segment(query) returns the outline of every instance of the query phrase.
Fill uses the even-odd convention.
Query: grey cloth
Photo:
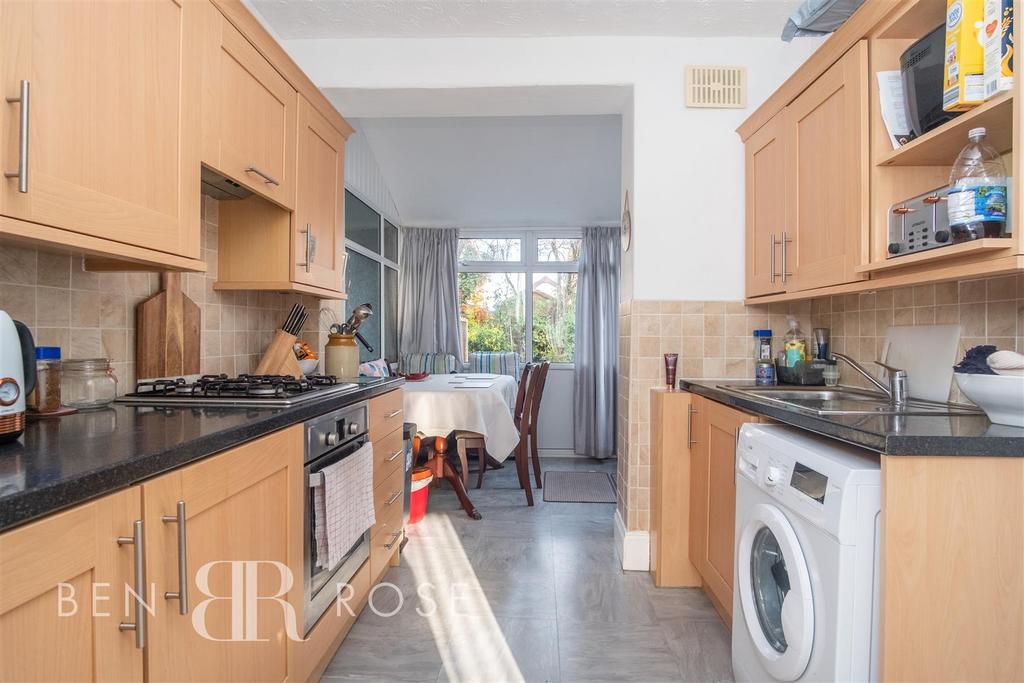
[[[584,228],[578,273],[575,330],[576,337],[574,391],[574,446],[576,453],[602,459],[614,456],[616,449],[617,376],[618,352],[618,290],[620,245],[618,228],[596,228]]]
[[[860,7],[864,0],[807,0],[796,9],[790,17],[784,27],[781,36],[783,41],[791,42],[794,37],[822,36],[835,31]]]
[[[452,354],[457,358],[461,357],[461,349],[459,325],[460,314],[458,298],[458,230],[445,228],[404,228],[400,262],[399,313],[398,341],[400,354],[419,353],[433,353]]]

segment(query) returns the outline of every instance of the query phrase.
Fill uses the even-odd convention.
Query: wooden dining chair
[[[536,412],[533,407],[542,384],[542,374],[541,365],[533,364],[526,386],[522,413],[516,424],[519,434],[519,441],[516,446],[515,453],[515,462],[520,486],[525,492],[528,506],[534,505],[532,488],[530,478],[531,430]],[[536,469],[539,473],[539,461]]]
[[[530,438],[530,445],[534,474],[537,488],[542,488],[541,467],[538,449],[537,427],[539,420],[539,411],[542,400],[548,372],[551,365],[550,361],[542,361],[535,369],[536,382],[537,386],[530,409],[530,422],[529,426]]]

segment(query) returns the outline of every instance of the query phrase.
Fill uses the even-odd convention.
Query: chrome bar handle
[[[385,415],[385,419],[390,419],[398,415],[402,412],[402,409],[397,409]]]
[[[18,170],[14,172],[4,172],[5,178],[18,178],[18,189],[20,193],[28,193],[29,139],[30,85],[29,80],[20,80],[20,97],[7,97],[6,101],[11,104],[20,102],[19,154]]]
[[[403,491],[399,490],[394,492],[389,499],[385,501],[385,506],[389,506],[391,505],[402,496],[402,492]]]
[[[186,505],[184,501],[178,500],[176,510],[176,515],[163,515],[161,519],[165,523],[174,523],[178,525],[178,559],[179,591],[175,592],[168,591],[163,594],[166,600],[176,599],[179,601],[179,614],[184,615],[188,614],[188,578],[187,555],[186,522]]]
[[[792,273],[787,271],[787,245],[793,241],[788,236],[787,232],[783,232],[781,243],[782,248],[781,267],[781,280],[783,284],[787,283],[787,278],[792,276]]]
[[[384,545],[385,550],[389,550],[393,548],[398,541],[401,536],[401,531],[392,534],[392,539],[390,543]]]
[[[118,546],[129,545],[134,545],[134,589],[136,605],[135,610],[135,623],[121,622],[118,627],[121,632],[134,631],[136,649],[142,649],[146,648],[146,630],[147,608],[145,604],[146,589],[144,527],[142,520],[136,520],[133,525],[133,537],[117,537]]]
[[[309,223],[307,223],[305,229],[299,230],[300,234],[305,234],[305,261],[296,265],[304,267],[306,272],[309,273],[311,269],[310,247],[311,231],[311,227]]]
[[[260,177],[268,184],[276,186],[279,186],[280,184],[278,180],[254,166],[250,166],[245,169],[247,173],[248,172],[254,173]]]
[[[392,462],[397,458],[404,453],[404,449],[400,449],[402,450],[397,451],[385,459],[385,462]]]
[[[777,241],[775,237],[775,233],[770,233],[770,282],[774,284],[777,276],[776,271],[775,249],[777,245]]]
[[[698,443],[693,437],[693,415],[698,412],[691,403],[687,407],[687,448],[689,449]]]

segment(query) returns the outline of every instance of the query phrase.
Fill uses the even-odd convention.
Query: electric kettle
[[[25,429],[26,396],[35,388],[36,375],[35,368],[35,347],[30,331],[23,323],[14,320],[5,312],[0,309],[0,443],[12,441],[18,438]]]

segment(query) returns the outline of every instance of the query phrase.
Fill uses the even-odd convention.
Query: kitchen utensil
[[[24,430],[27,395],[35,388],[36,379],[35,364],[35,348],[31,333],[25,324],[13,320],[6,312],[0,310],[0,443],[16,440]]]
[[[181,291],[181,273],[164,271],[161,275],[162,290],[136,307],[136,375],[141,378],[149,378],[196,374],[200,373],[200,348],[201,340],[199,307]]]
[[[280,329],[277,330],[274,337],[268,346],[256,369],[256,374],[263,375],[286,375],[298,378],[304,376],[294,352],[294,345],[297,340],[296,334],[300,331],[307,316],[306,309],[299,304],[295,304],[290,311]]]
[[[816,358],[826,360],[829,358],[828,350],[830,343],[830,328],[819,327],[813,328],[812,333],[816,347]]]
[[[348,319],[342,326],[341,333],[346,334],[355,334],[362,323],[365,319],[373,315],[372,305],[369,303],[364,303],[355,308]]]
[[[985,412],[992,423],[1024,427],[1024,376],[1006,375],[992,375],[955,373],[954,376],[959,387],[963,394]]]
[[[332,333],[328,337],[324,355],[326,374],[338,377],[356,377],[360,374],[358,370],[359,362],[359,352],[352,334]]]
[[[948,402],[953,373],[952,365],[956,362],[961,332],[960,325],[921,325],[917,326],[893,326],[888,329],[883,347],[881,362],[907,371],[910,397],[941,402]]]

